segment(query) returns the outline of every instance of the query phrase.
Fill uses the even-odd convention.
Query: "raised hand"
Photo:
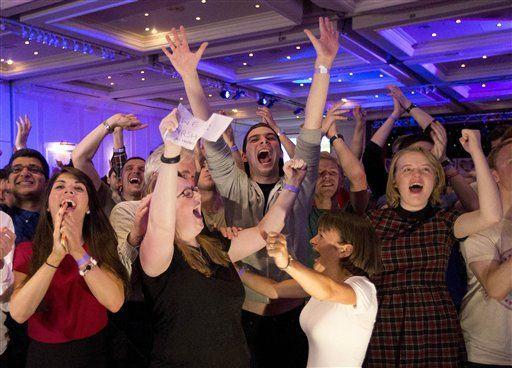
[[[323,65],[330,68],[337,54],[339,47],[339,35],[332,22],[326,17],[325,18],[319,17],[320,38],[318,39],[307,29],[304,31],[313,45],[317,55],[317,61],[314,66]]]
[[[357,124],[362,124],[365,122],[366,118],[366,111],[363,110],[360,105],[355,105],[352,111],[352,112]]]
[[[438,122],[435,121],[430,124],[432,130],[430,135],[434,142],[434,146],[430,152],[441,162],[445,160],[446,158],[447,136],[445,128]]]
[[[300,186],[306,174],[307,166],[305,162],[301,159],[291,159],[284,164],[283,169],[285,176],[285,183],[296,187]]]
[[[388,85],[387,87],[389,91],[389,93],[393,98],[394,104],[394,108],[393,113],[398,115],[395,115],[396,118],[400,117],[405,111],[405,108],[408,108],[411,104],[411,102],[403,93],[397,86],[392,85]],[[396,103],[397,102],[398,102],[398,106]]]
[[[23,148],[27,148],[27,142],[29,134],[31,130],[32,126],[31,122],[27,115],[23,117],[20,116],[18,120],[16,122],[17,128],[17,132],[15,140],[15,146],[16,150],[22,149]]]
[[[61,229],[63,218],[65,212],[67,207],[67,203],[64,203],[60,208],[54,220],[53,243],[52,251],[50,256],[52,259],[52,265],[57,266],[59,265],[54,263],[55,262],[60,263],[65,256],[69,253],[66,243],[66,239],[64,239],[61,233]]]
[[[140,130],[148,127],[148,124],[142,124],[135,115],[131,114],[124,114],[118,113],[110,117],[106,121],[109,126],[115,130],[119,128],[122,129],[131,131]]]
[[[401,105],[399,101],[396,97],[392,96],[393,102],[393,111],[391,115],[391,117],[395,119],[396,120],[400,118],[403,114],[405,111],[404,107]]]
[[[335,123],[336,121],[347,120],[347,117],[344,115],[350,110],[342,110],[341,108],[345,102],[339,101],[330,108],[327,112],[326,116],[323,120],[321,125],[321,129],[324,134],[329,138],[336,134],[336,130]]]
[[[265,123],[278,133],[280,132],[280,130],[277,124],[273,118],[272,114],[269,108],[267,107],[258,107],[256,113],[256,115],[260,117],[262,121],[262,123]]]
[[[16,236],[15,235],[9,228],[5,227],[1,227],[0,230],[0,263],[6,255],[10,253],[14,246]]]
[[[61,237],[65,240],[68,251],[73,257],[77,260],[83,257],[85,250],[83,249],[82,238],[82,233],[83,217],[81,220],[75,212],[70,212],[64,214],[62,218],[61,228],[60,229]],[[67,204],[63,204],[63,207],[67,208]]]
[[[141,200],[135,214],[135,219],[129,234],[128,241],[130,244],[135,246],[139,244],[142,240],[147,230],[149,215],[149,209],[151,201],[151,194],[148,194]]]
[[[208,44],[207,42],[203,42],[195,53],[190,50],[186,36],[186,32],[184,27],[180,26],[178,31],[176,28],[172,28],[170,34],[166,34],[166,39],[171,52],[164,46],[161,48],[170,61],[176,71],[183,77],[197,71],[197,66]]]
[[[459,140],[464,149],[471,155],[477,152],[482,150],[481,143],[481,138],[480,131],[478,130],[463,129],[461,132],[461,136]]]
[[[235,143],[235,141],[233,129],[231,123],[226,129],[222,135],[224,140],[229,147],[233,146]]]
[[[287,244],[285,236],[279,233],[273,232],[268,232],[266,239],[267,244],[266,246],[267,252],[269,257],[273,258],[275,263],[278,268],[284,268],[288,266],[289,262],[289,254],[287,248]]]
[[[177,129],[179,125],[178,118],[178,110],[175,108],[165,117],[162,120],[159,126],[159,130],[165,147],[165,157],[174,157],[180,154],[181,150],[181,147],[177,145],[170,141],[171,140],[166,137]]]

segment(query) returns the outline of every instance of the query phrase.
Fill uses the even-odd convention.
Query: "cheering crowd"
[[[356,124],[351,143],[336,131],[336,121],[348,119],[342,102],[332,105],[324,117],[331,68],[339,49],[338,33],[327,18],[319,18],[320,37],[304,30],[317,53],[304,117],[295,145],[278,126],[268,108],[258,108],[260,122],[250,127],[240,148],[236,146],[231,127],[215,142],[199,141],[194,151],[183,149],[165,137],[177,129],[179,118],[176,108],[159,123],[162,144],[147,157],[127,157],[122,132],[148,128],[133,115],[117,114],[97,125],[74,149],[71,161],[52,174],[43,155],[25,145],[31,127],[28,117],[20,118],[15,150],[0,177],[0,307],[0,362],[2,367],[410,367],[481,367],[512,366],[512,130],[499,126],[493,136],[491,153],[484,155],[479,130],[462,129],[459,143],[474,162],[474,183],[470,183],[446,155],[447,135],[443,125],[408,99],[396,85],[387,87],[395,105],[392,113],[365,144],[365,115],[359,106],[352,111]],[[208,43],[191,52],[184,27],[170,31],[164,52],[181,77],[193,115],[207,121],[212,112],[196,69]],[[387,170],[383,153],[396,120],[408,112],[421,127],[422,133],[400,137],[394,142],[392,160]],[[91,162],[105,137],[113,133],[114,147],[110,171],[102,178]],[[467,273],[463,298],[448,292],[453,264]],[[322,136],[329,138],[332,153],[319,152]],[[292,159],[284,163],[282,146]]]

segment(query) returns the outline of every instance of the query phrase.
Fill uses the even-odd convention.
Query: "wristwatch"
[[[330,145],[332,146],[334,145],[334,141],[339,138],[340,140],[341,138],[344,142],[344,138],[342,134],[337,134],[333,136],[328,140],[330,141]]]

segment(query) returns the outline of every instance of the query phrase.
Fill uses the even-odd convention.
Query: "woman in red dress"
[[[389,208],[370,211],[367,216],[376,229],[377,236],[381,241],[383,272],[372,279],[377,289],[379,308],[365,363],[366,367],[457,367],[462,365],[465,358],[464,344],[456,311],[447,290],[445,282],[445,272],[451,248],[457,240],[486,228],[500,219],[501,211],[498,191],[492,177],[480,144],[479,131],[463,130],[460,140],[464,148],[471,156],[474,162],[478,180],[479,210],[459,215],[454,211],[446,211],[436,207],[445,182],[444,173],[440,163],[431,153],[417,148],[406,149],[397,153],[392,160],[387,186],[387,197]]]

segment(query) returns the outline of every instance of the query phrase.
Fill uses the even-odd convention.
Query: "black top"
[[[210,278],[191,268],[186,262],[180,250],[176,246],[170,267],[160,276],[153,278],[143,274],[143,291],[152,308],[152,315],[154,335],[154,341],[150,368],[163,367],[227,367],[240,368],[249,366],[249,355],[245,338],[241,323],[241,312],[245,294],[243,286],[233,266],[225,267],[210,262],[213,274]],[[203,254],[209,259],[204,249]],[[137,266],[141,267],[139,261]]]
[[[367,177],[368,184],[372,192],[373,198],[378,198],[385,194],[388,174],[386,170],[383,154],[383,149],[378,145],[372,141],[369,141],[366,146],[363,154],[362,161]]]
[[[277,183],[277,182],[275,183],[267,184],[263,184],[257,183],[262,191],[264,195],[265,200],[265,204],[264,208],[266,209],[270,193]]]

